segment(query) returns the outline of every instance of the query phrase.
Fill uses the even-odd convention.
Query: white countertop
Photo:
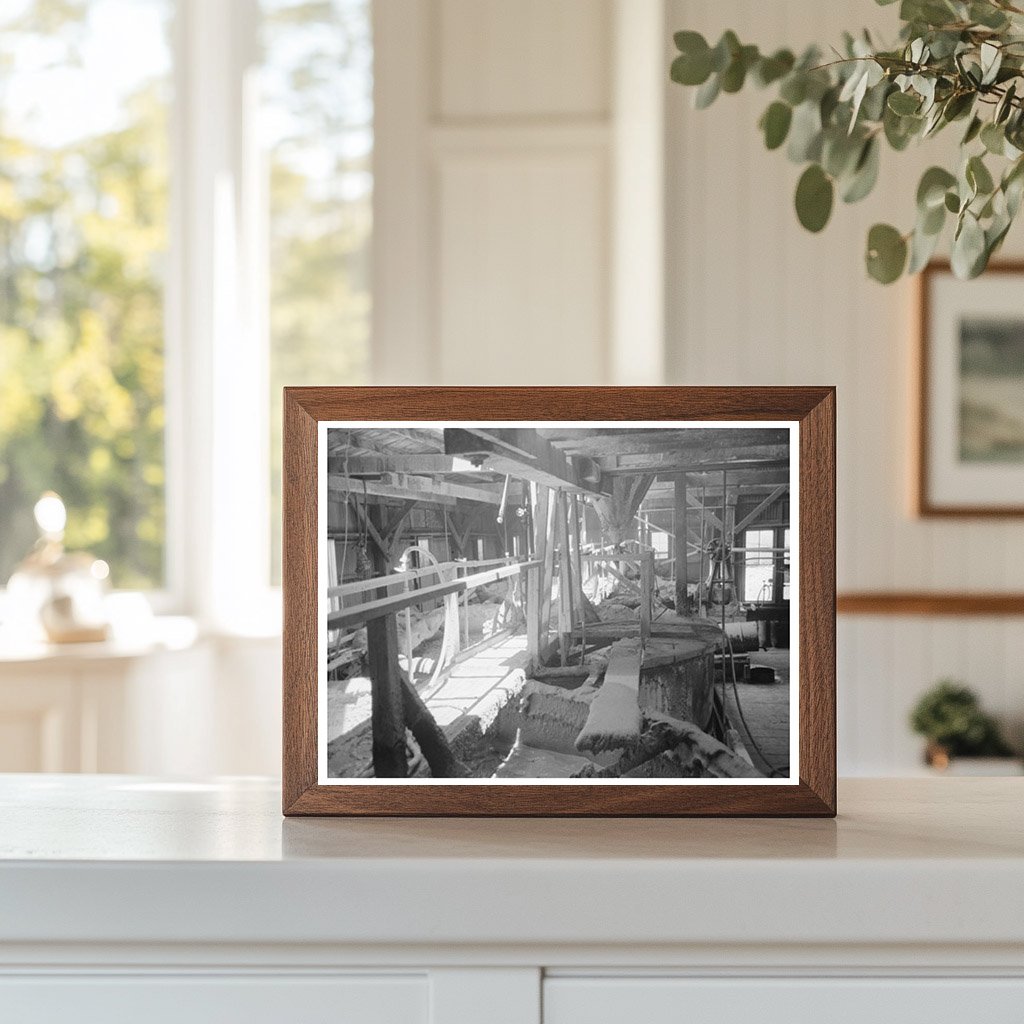
[[[464,947],[557,944],[917,943],[1021,946],[1024,937],[1024,780],[960,778],[842,781],[838,820],[552,819],[283,819],[277,783],[239,778],[185,783],[127,776],[0,776],[0,942],[293,942]]]

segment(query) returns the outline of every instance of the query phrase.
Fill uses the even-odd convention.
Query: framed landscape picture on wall
[[[287,814],[420,815],[830,815],[835,813],[834,628],[834,391],[824,388],[296,388],[285,390],[284,599],[285,603],[284,808]]]
[[[967,281],[957,280],[946,263],[934,263],[922,273],[920,283],[917,475],[916,511],[923,516],[1024,516],[1024,264],[991,264],[982,277]]]

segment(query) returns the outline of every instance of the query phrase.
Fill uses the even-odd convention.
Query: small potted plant
[[[976,695],[971,689],[951,680],[943,680],[922,696],[911,715],[910,723],[914,731],[926,738],[925,761],[934,769],[962,774],[1020,774],[1019,761],[1003,737],[998,725],[992,716],[983,711]]]

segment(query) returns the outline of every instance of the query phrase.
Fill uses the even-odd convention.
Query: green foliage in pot
[[[1004,740],[994,719],[980,708],[978,698],[971,689],[949,680],[943,680],[923,695],[911,714],[910,723],[915,732],[923,736],[952,756],[1011,756],[1013,752]]]
[[[866,31],[858,38],[845,33],[841,47],[826,55],[815,46],[798,56],[786,48],[767,55],[727,30],[713,47],[698,32],[682,31],[674,34],[678,55],[670,66],[673,81],[696,88],[695,106],[705,109],[722,93],[735,93],[749,83],[775,92],[758,123],[768,150],[784,147],[790,161],[807,165],[797,184],[795,199],[797,218],[808,231],[818,232],[828,223],[837,197],[849,204],[867,197],[877,183],[882,145],[903,152],[912,141],[933,136],[955,124],[962,134],[958,167],[929,167],[918,186],[913,227],[906,231],[878,223],[868,233],[865,261],[869,275],[884,285],[922,269],[931,258],[948,223],[952,223],[951,267],[960,278],[977,277],[1000,247],[1024,197],[1024,9],[1009,0],[899,0],[899,44],[878,47]],[[875,0],[884,7],[898,0]]]

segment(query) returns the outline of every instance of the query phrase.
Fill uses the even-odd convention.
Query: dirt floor
[[[768,666],[775,670],[775,683],[768,685],[746,683],[738,679],[737,688],[743,713],[761,755],[752,743],[747,747],[756,767],[767,773],[773,768],[787,768],[790,758],[789,744],[790,702],[789,669],[790,653],[788,649],[757,650],[750,654],[750,666]],[[726,687],[726,704],[729,718],[739,730],[745,743],[748,738],[737,714],[735,696],[730,682]]]

